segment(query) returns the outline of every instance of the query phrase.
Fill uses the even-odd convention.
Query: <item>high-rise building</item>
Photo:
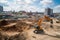
[[[3,12],[3,6],[0,6],[0,12]]]
[[[54,16],[53,13],[53,9],[47,8],[46,7],[45,12],[44,14],[52,17]]]

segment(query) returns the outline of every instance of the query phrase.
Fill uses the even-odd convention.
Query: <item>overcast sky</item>
[[[22,10],[29,11],[34,11],[32,12],[36,11],[40,12],[44,12],[45,8],[49,7],[55,10],[53,11],[56,12],[60,12],[60,0],[0,0],[0,6],[1,4],[4,8],[4,11],[12,11],[10,10],[14,11],[12,10],[18,11]]]

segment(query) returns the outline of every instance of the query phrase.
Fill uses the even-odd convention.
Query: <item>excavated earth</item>
[[[7,20],[4,20],[0,22],[0,40],[60,40],[60,25],[58,25],[58,24],[60,24],[60,23],[57,24],[55,23],[56,25],[53,25],[53,28],[50,27],[50,25],[49,25],[50,23],[49,22],[44,22],[44,23],[42,23],[43,29],[44,30],[44,33],[43,34],[40,34],[40,33],[39,34],[35,34],[33,31],[36,29],[33,26],[35,25],[33,25],[34,24],[33,21],[28,21],[28,20],[9,20],[7,21]],[[12,24],[15,23],[15,25],[12,26],[6,26],[10,24]],[[48,24],[48,25],[47,24]],[[58,26],[57,26],[58,25]]]

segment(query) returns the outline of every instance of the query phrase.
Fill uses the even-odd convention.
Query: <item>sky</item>
[[[40,12],[44,12],[46,7],[47,9],[48,7],[54,10],[52,11],[54,12],[58,12],[59,14],[60,10],[60,0],[0,0],[0,5],[3,6],[5,12],[6,11],[15,11],[13,10],[18,11],[20,11],[25,10],[23,11],[28,11],[37,12],[35,11]]]

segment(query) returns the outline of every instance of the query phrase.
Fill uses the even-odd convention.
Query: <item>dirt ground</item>
[[[43,29],[44,30],[44,33],[42,34],[39,33],[39,34],[34,33],[35,28],[33,28],[34,25],[33,25],[33,21],[32,22],[27,20],[26,21],[21,21],[20,19],[19,21],[15,21],[11,23],[15,23],[16,24],[10,27],[10,25],[7,26],[7,25],[5,25],[0,27],[0,40],[60,40],[60,25],[59,25],[60,23],[58,23],[58,24],[56,23],[53,24],[53,28],[50,28],[50,23],[49,22],[44,22],[42,23]],[[8,21],[11,22],[11,21]],[[57,24],[55,25],[55,24]],[[10,23],[9,23],[10,24]],[[57,25],[58,25],[58,26]]]
[[[37,34],[33,33],[34,29],[31,29],[27,31],[28,35],[28,36],[27,40],[60,40],[60,38],[59,37],[51,36],[53,35],[43,34]]]

